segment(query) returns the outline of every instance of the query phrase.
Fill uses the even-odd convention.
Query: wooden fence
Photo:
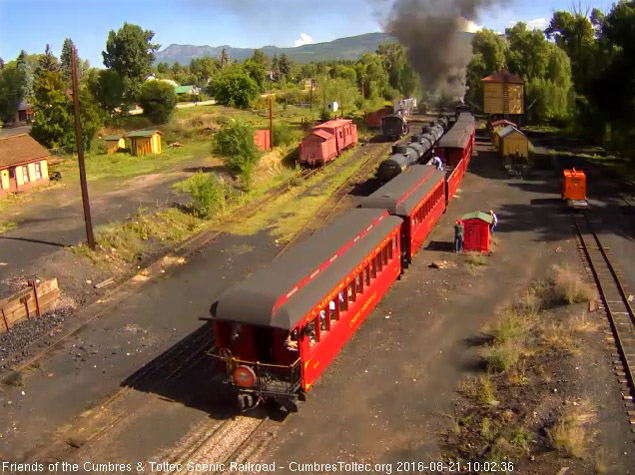
[[[57,278],[38,283],[34,281],[29,282],[29,287],[7,298],[0,300],[0,333],[6,332],[19,322],[25,319],[36,318],[53,309],[60,298],[60,291]]]

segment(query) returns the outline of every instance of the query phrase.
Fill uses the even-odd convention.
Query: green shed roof
[[[469,213],[462,216],[461,219],[463,221],[471,219],[479,219],[489,224],[493,224],[493,217],[488,213],[481,212],[479,211],[474,211],[476,212]]]
[[[188,86],[179,86],[175,88],[175,93],[178,94],[185,94],[190,92],[194,87],[195,86],[190,85]]]
[[[113,134],[115,135],[111,135],[104,137],[105,142],[106,141],[117,141],[124,137],[124,135],[122,134]]]
[[[155,133],[162,134],[159,130],[140,130],[138,131],[134,131],[127,134],[128,139],[129,138],[144,137],[152,137]]]
[[[500,138],[507,137],[505,136],[512,134],[510,133],[516,132],[522,136],[526,136],[518,129],[512,126],[508,126],[498,131],[497,134]]]

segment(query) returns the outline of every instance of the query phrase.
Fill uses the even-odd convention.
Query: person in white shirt
[[[493,220],[492,224],[490,226],[490,232],[493,234],[496,227],[498,223],[498,219],[497,215],[492,211],[494,210],[490,210],[490,215],[492,216]]]

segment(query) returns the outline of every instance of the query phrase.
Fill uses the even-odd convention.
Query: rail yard
[[[30,11],[28,36],[6,21],[0,54],[20,46],[16,58],[0,64],[0,166],[0,472],[9,473],[259,474],[264,473],[501,473],[570,475],[635,473],[635,229],[633,77],[635,2],[627,0],[585,12],[577,5],[567,11],[540,3],[443,0],[349,1],[334,8],[283,2],[192,2],[144,10],[159,34],[128,22],[129,6],[115,0],[96,16],[95,5],[62,9],[67,18],[43,3]],[[99,57],[106,69],[91,66],[68,37],[57,59],[50,43],[62,23],[93,62],[94,30],[110,27],[114,17],[124,25],[109,32]],[[248,40],[295,47],[238,48],[249,31]],[[159,45],[180,38],[226,46]],[[44,54],[30,54],[22,47],[46,40]],[[383,31],[351,36],[353,23]],[[8,17],[24,12],[8,2],[0,11]]]

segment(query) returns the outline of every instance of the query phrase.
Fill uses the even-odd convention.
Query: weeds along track
[[[588,263],[588,269],[593,276],[600,294],[602,304],[606,313],[617,352],[613,356],[614,369],[619,381],[622,385],[622,395],[633,432],[635,432],[635,407],[633,399],[635,395],[635,316],[627,295],[620,278],[619,272],[612,263],[608,253],[609,249],[604,247],[599,237],[594,230],[586,214],[574,216],[574,221],[579,237],[579,244],[578,248]]]

